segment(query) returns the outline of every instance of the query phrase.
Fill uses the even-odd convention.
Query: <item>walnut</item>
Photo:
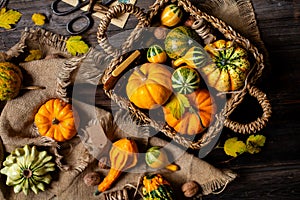
[[[189,181],[182,185],[182,191],[186,197],[190,198],[191,197],[195,196],[199,191],[199,189],[200,189],[198,184],[194,181]]]
[[[89,172],[91,173],[87,173],[84,177],[83,179],[85,184],[88,186],[93,186],[97,185],[101,182],[101,178],[99,173],[95,172]]]
[[[154,31],[154,35],[157,39],[161,40],[159,39],[165,39],[167,34],[168,29],[164,26],[159,26],[161,27],[156,27]]]
[[[104,156],[105,157],[101,157],[98,162],[98,167],[101,169],[109,169],[110,167],[109,168],[110,164],[110,159],[108,157]]]

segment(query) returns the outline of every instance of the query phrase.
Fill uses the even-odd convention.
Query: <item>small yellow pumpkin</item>
[[[172,83],[171,78],[172,74],[167,68],[167,67],[161,64],[155,63],[145,63],[139,68],[136,67],[132,74],[130,76],[126,88],[126,92],[128,97],[130,101],[134,103],[137,107],[145,109],[152,109],[156,108],[160,105],[164,104],[172,94]]]
[[[72,105],[65,102],[59,99],[51,99],[41,106],[35,116],[34,122],[39,132],[42,136],[46,136],[52,138],[57,141],[61,142],[69,140],[75,136],[77,132],[76,128],[79,123],[79,121],[76,110],[72,109]]]

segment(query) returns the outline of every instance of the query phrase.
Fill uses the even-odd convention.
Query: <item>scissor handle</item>
[[[91,26],[93,22],[93,18],[91,16],[91,12],[87,12],[89,11],[85,12],[69,21],[66,26],[66,28],[69,33],[73,35],[81,34],[91,27]],[[84,19],[86,22],[84,27],[79,30],[78,31],[74,30],[74,24],[79,20],[81,19]]]
[[[67,15],[74,12],[75,11],[80,9],[80,8],[85,6],[89,4],[90,0],[86,0],[82,2],[79,0],[77,0],[77,4],[76,6],[71,8],[71,9],[63,11],[59,11],[58,6],[58,4],[62,1],[60,0],[55,0],[53,3],[52,1],[51,8],[54,14],[59,15],[57,16],[62,16]]]

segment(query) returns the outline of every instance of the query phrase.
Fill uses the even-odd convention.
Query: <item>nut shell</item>
[[[84,183],[88,186],[93,186],[97,185],[101,182],[101,178],[99,173],[95,172],[89,172],[91,173],[87,173],[84,177],[83,180],[84,178]]]
[[[104,156],[105,157],[101,157],[98,162],[98,167],[101,169],[109,169],[110,167],[110,159],[108,157]]]
[[[195,196],[199,191],[199,189],[200,189],[198,184],[194,181],[189,181],[182,185],[182,191],[186,197],[190,198],[191,197]]]

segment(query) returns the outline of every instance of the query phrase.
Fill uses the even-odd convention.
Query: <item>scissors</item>
[[[88,7],[87,11],[83,12],[79,15],[76,17],[72,19],[67,23],[66,28],[69,33],[74,35],[83,33],[84,32],[88,29],[90,28],[93,23],[92,12],[95,11],[103,13],[109,9],[106,6],[113,2],[115,0],[101,0],[101,4],[97,3],[96,4],[97,0],[88,0],[80,1],[82,0],[77,0],[77,5],[68,10],[60,11],[58,7],[59,7],[59,3],[63,0],[56,0],[51,4],[51,8],[53,12],[53,13],[59,16],[64,16],[72,13],[87,5],[88,5]],[[77,30],[74,29],[74,24],[81,19],[85,20],[85,24],[81,29]]]

